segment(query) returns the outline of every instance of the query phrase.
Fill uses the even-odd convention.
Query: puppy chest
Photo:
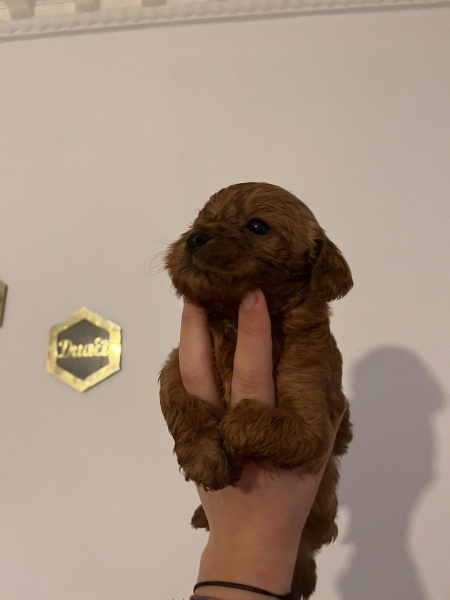
[[[213,350],[213,360],[219,383],[221,389],[222,397],[226,405],[229,406],[231,399],[231,386],[233,370],[234,358],[237,340],[237,324],[230,321],[224,321],[220,323],[210,323],[209,328],[212,340]],[[276,377],[277,367],[282,355],[283,341],[284,337],[279,331],[275,324],[273,324],[273,337],[272,341],[273,353],[274,376]]]
[[[227,406],[230,404],[231,394],[231,385],[233,366],[235,348],[236,348],[237,335],[235,325],[226,321],[223,325],[219,326],[216,324],[209,326],[213,344],[213,356],[214,366],[218,377],[219,383],[221,389],[222,397]]]

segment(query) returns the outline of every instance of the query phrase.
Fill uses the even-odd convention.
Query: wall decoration
[[[4,282],[0,281],[0,327],[2,326],[5,307],[6,302],[7,288],[6,284]]]
[[[121,346],[121,327],[86,308],[82,308],[60,323],[51,327],[49,337],[49,343],[47,361],[47,371],[78,391],[83,392],[120,370]]]
[[[375,9],[435,6],[449,5],[450,0],[0,0],[0,38],[24,37],[77,31],[102,30],[114,28],[193,21],[242,18],[319,13],[332,11],[336,12]]]

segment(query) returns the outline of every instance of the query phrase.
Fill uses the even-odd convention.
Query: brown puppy
[[[200,212],[192,227],[170,247],[166,257],[166,265],[178,294],[205,308],[213,344],[215,364],[222,395],[222,406],[219,411],[198,398],[187,394],[182,384],[177,348],[171,353],[160,375],[162,411],[175,442],[174,450],[186,478],[209,490],[216,490],[237,482],[246,463],[253,461],[266,470],[294,469],[300,473],[312,473],[318,471],[326,459],[334,432],[333,425],[348,405],[341,389],[342,359],[329,326],[328,302],[344,296],[353,285],[350,269],[337,247],[329,240],[309,209],[292,194],[276,186],[263,183],[244,183],[230,186],[214,195]],[[274,379],[276,387],[276,407],[271,407],[253,400],[245,400],[230,407],[230,389],[237,328],[237,314],[240,301],[247,292],[259,287],[265,294],[272,322]],[[291,591],[298,597],[307,598],[314,592],[316,581],[315,553],[324,544],[331,542],[338,535],[335,520],[337,508],[338,456],[345,453],[352,436],[347,407],[315,501],[302,535]],[[193,518],[194,527],[209,526],[200,506]]]

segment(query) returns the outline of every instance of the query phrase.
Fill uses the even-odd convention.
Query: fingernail
[[[243,298],[241,303],[244,308],[248,310],[252,309],[256,305],[257,299],[257,294],[253,292],[248,292]]]

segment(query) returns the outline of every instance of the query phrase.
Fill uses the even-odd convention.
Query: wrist
[[[296,545],[291,547],[283,546],[278,543],[268,545],[266,540],[258,542],[254,539],[250,543],[237,537],[217,540],[210,536],[201,558],[197,582],[212,581],[232,582],[260,588],[281,596],[287,594],[290,590],[298,547],[298,540]],[[249,591],[209,586],[200,588],[198,593],[225,600],[270,600],[269,597]]]
[[[194,594],[189,600],[276,600],[277,596],[257,593],[257,591],[243,590],[239,588],[225,588],[221,586],[211,585],[206,585],[197,589]]]
[[[273,600],[300,600],[291,592],[282,595],[276,594],[270,591],[259,588],[253,586],[249,586],[232,582],[212,581],[204,581],[206,582],[197,583],[194,587],[194,593],[190,598],[190,600],[218,600],[218,598],[214,598],[211,596],[205,596],[203,595],[199,596],[197,590],[200,588],[204,589],[207,588],[214,593],[215,588],[224,588],[230,590],[230,589],[239,592],[239,596],[241,596],[242,592],[253,595],[253,597],[258,596],[262,597],[266,600],[269,598],[273,598]],[[234,598],[239,599],[233,593],[232,597],[228,596],[229,599],[233,600]],[[246,600],[249,600],[248,595]]]

